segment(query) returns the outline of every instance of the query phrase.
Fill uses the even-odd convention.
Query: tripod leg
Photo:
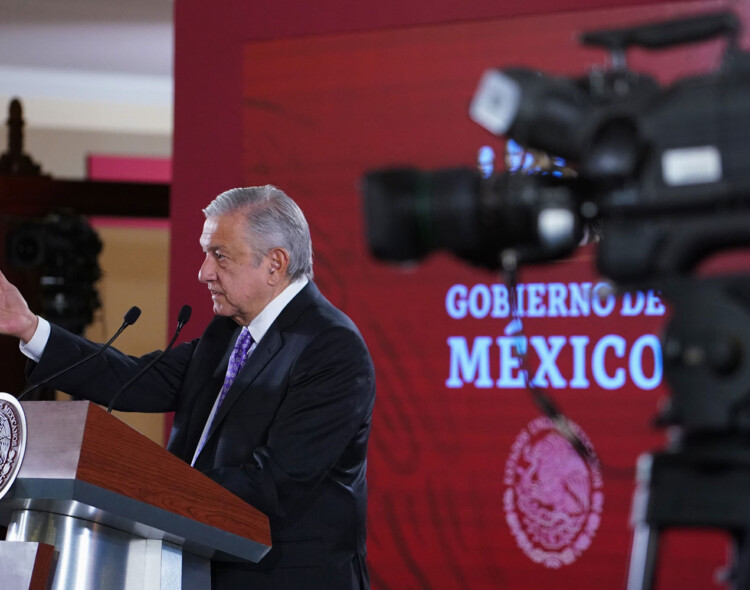
[[[637,523],[635,527],[628,575],[627,590],[652,590],[653,586],[658,548],[658,541],[659,531],[645,523]]]

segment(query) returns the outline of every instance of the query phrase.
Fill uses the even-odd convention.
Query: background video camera
[[[8,265],[39,275],[40,299],[37,304],[41,314],[51,321],[77,334],[82,334],[86,326],[92,322],[94,312],[102,306],[95,284],[101,276],[98,257],[102,249],[101,239],[85,218],[68,212],[56,212],[42,219],[22,221],[8,233],[7,250]]]

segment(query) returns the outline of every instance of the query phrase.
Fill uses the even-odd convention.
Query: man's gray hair
[[[313,278],[312,257],[312,246],[308,224],[303,213],[297,204],[281,190],[271,185],[257,187],[237,188],[229,190],[217,196],[203,211],[205,217],[225,215],[240,211],[245,212],[248,232],[248,243],[255,253],[256,263],[260,263],[261,258],[275,247],[283,247],[289,253],[289,264],[287,273],[292,281],[305,275],[309,280]]]

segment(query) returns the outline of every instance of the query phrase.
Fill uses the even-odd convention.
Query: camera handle
[[[601,47],[610,52],[612,68],[616,70],[624,70],[626,66],[625,52],[632,45],[652,49],[659,49],[684,44],[708,40],[721,35],[726,35],[733,41],[741,28],[738,18],[730,11],[632,27],[584,32],[580,38],[580,42],[585,45]]]
[[[726,35],[731,38],[735,37],[740,29],[740,23],[736,15],[730,12],[721,12],[693,17],[630,27],[586,32],[581,35],[580,42],[585,45],[601,47],[609,51],[623,51],[632,46],[638,46],[651,49],[659,49],[684,44],[708,40],[721,35]]]

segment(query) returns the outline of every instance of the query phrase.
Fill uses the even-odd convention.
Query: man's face
[[[267,304],[274,296],[273,282],[270,277],[271,263],[269,256],[265,256],[255,265],[255,256],[247,241],[247,233],[244,212],[235,212],[227,215],[211,216],[206,218],[200,240],[201,246],[205,254],[205,259],[199,271],[199,280],[207,285],[213,301],[213,310],[216,315],[231,317],[241,325],[247,325]]]

